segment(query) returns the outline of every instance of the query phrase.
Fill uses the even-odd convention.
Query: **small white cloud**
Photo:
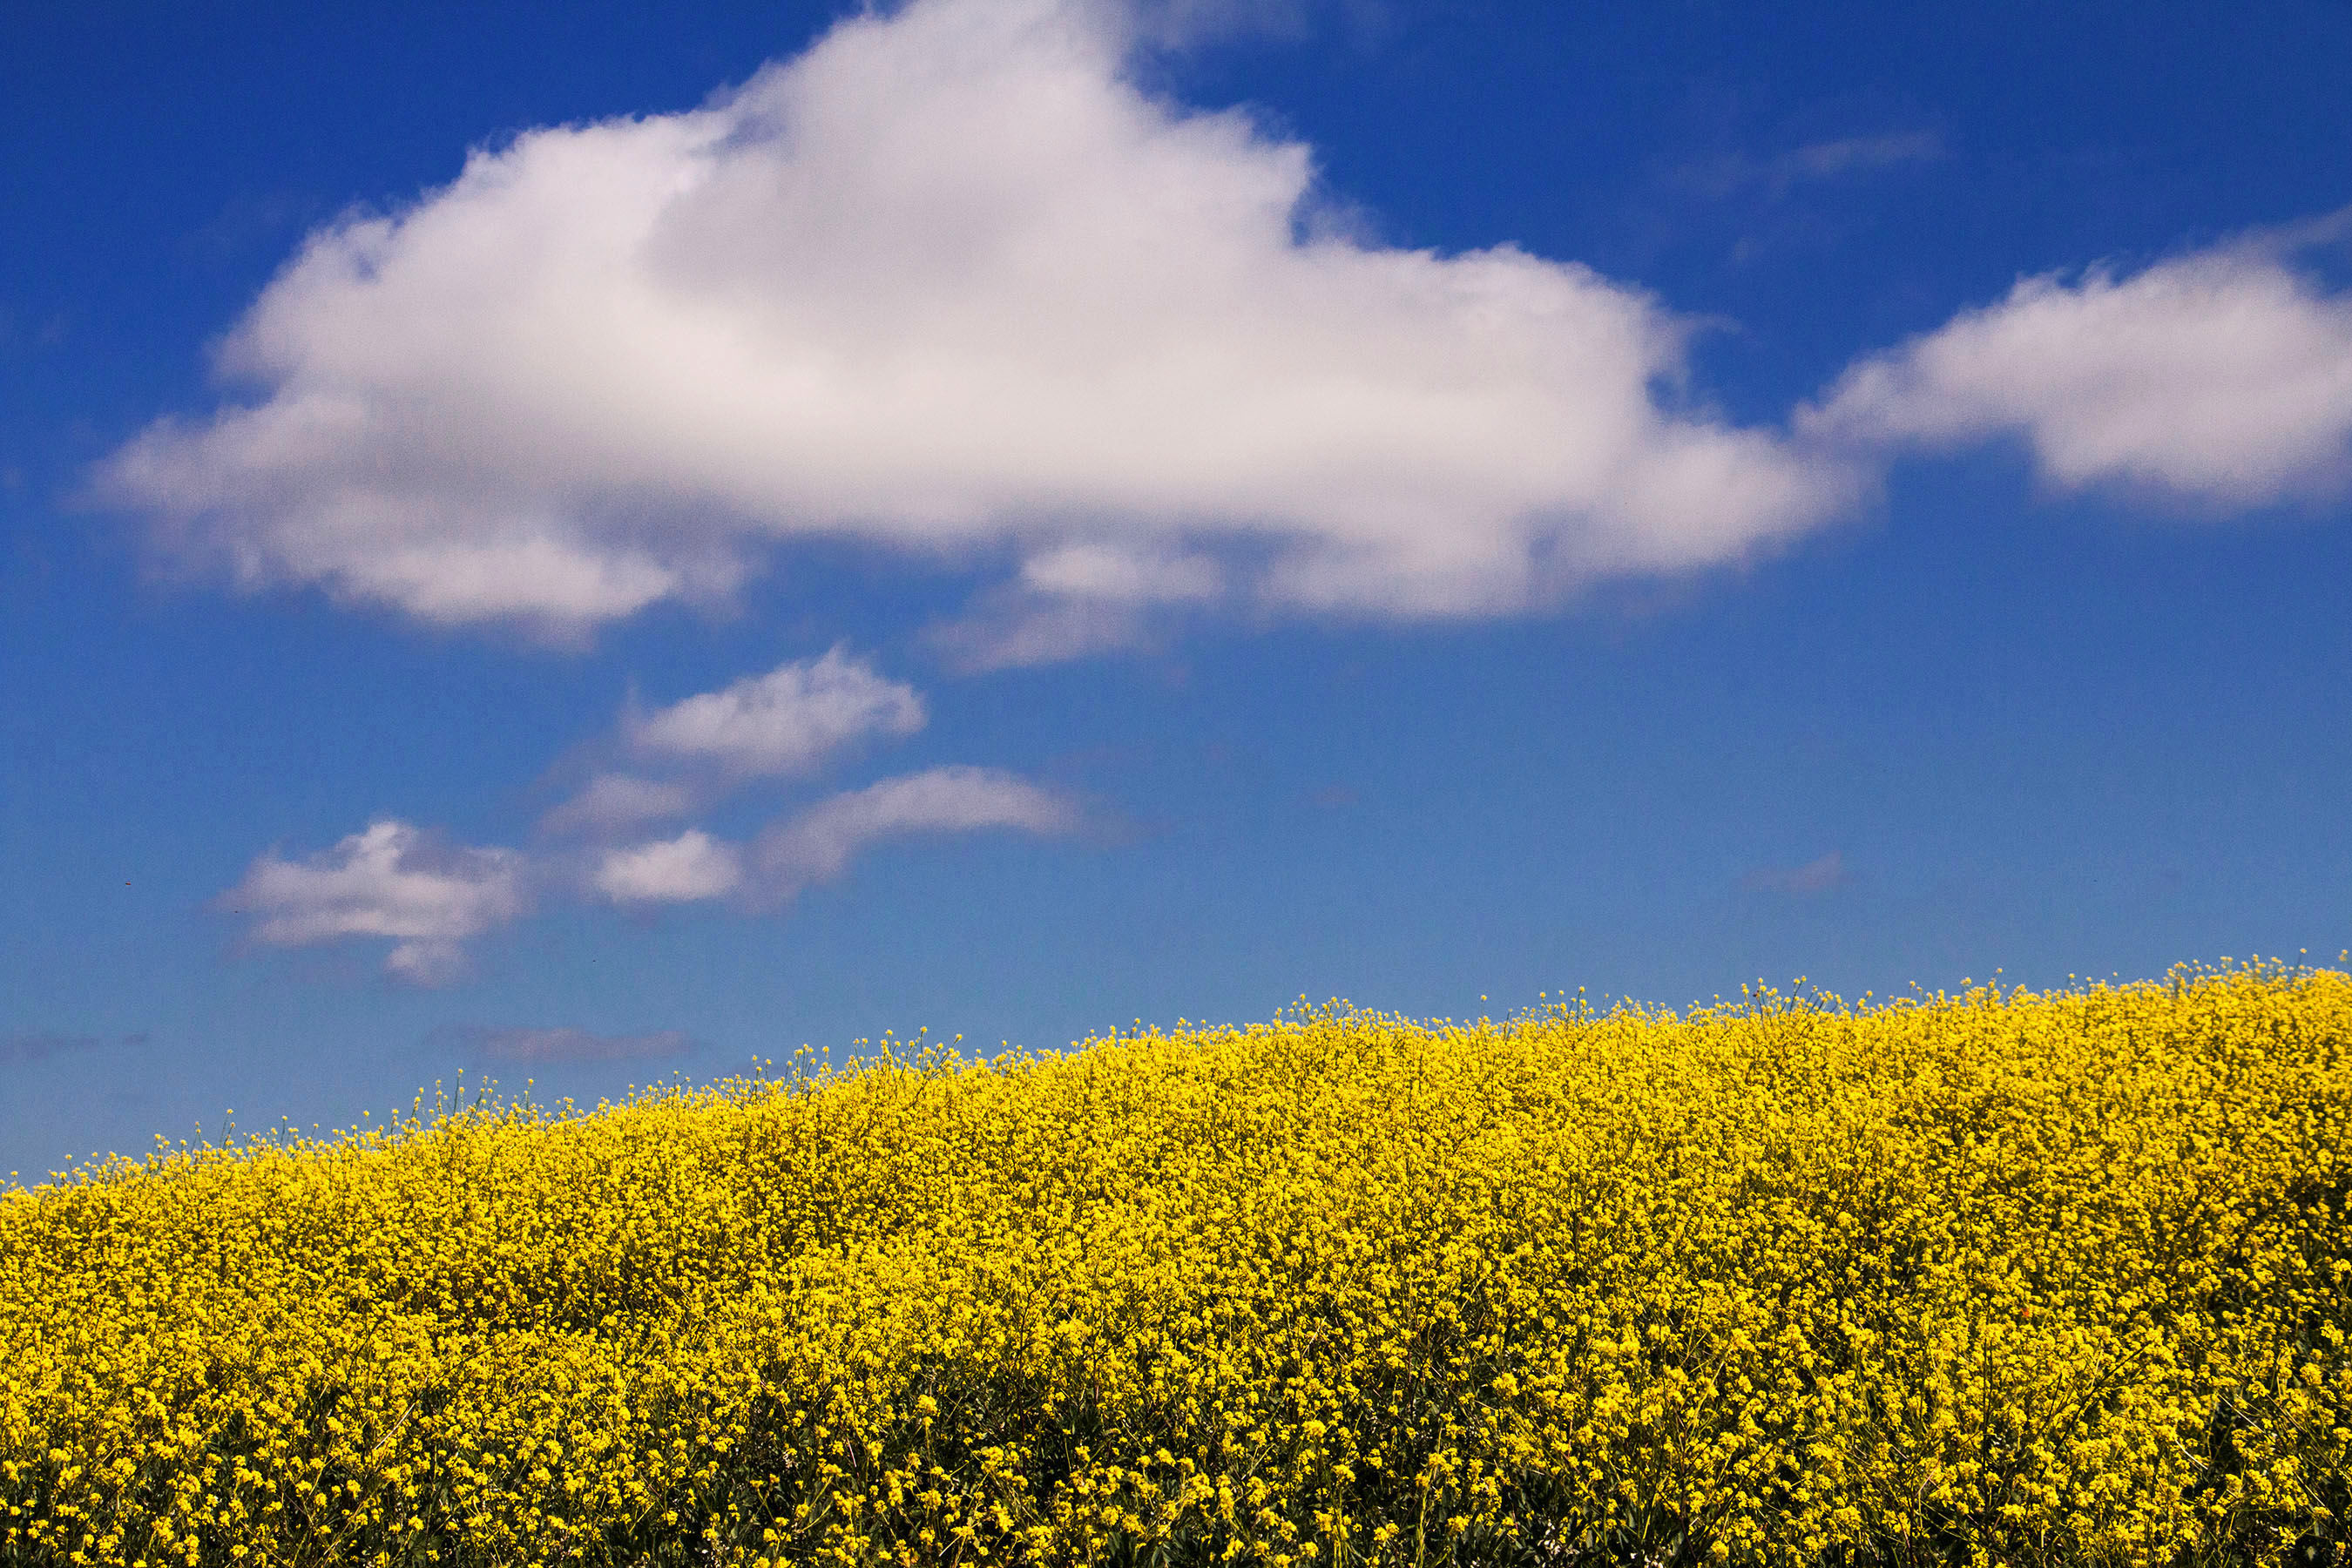
[[[295,947],[354,937],[397,938],[385,967],[396,976],[422,984],[443,984],[464,970],[461,942],[519,918],[530,907],[522,858],[510,849],[456,847],[400,821],[381,821],[305,860],[293,861],[268,853],[254,861],[242,882],[216,900],[216,908],[253,918],[252,940],[272,946]]]
[[[616,903],[688,902],[725,897],[736,890],[743,879],[739,852],[698,829],[690,829],[675,838],[604,853],[593,878],[596,889]]]
[[[1703,194],[1718,199],[1752,192],[1779,202],[1800,187],[1938,160],[1946,154],[1942,138],[1932,130],[1885,132],[1811,142],[1769,157],[1759,157],[1743,152],[1688,164],[1677,171],[1679,178]]]
[[[575,795],[541,817],[542,832],[589,834],[610,840],[652,822],[684,816],[709,806],[752,779],[807,775],[858,742],[877,737],[902,738],[921,730],[928,718],[924,700],[912,687],[883,677],[867,663],[836,647],[820,658],[788,662],[767,673],[645,713],[632,703],[620,721],[620,744],[644,769],[669,776],[600,772]]]
[[[1060,602],[1415,617],[1517,614],[1610,574],[1671,572],[1744,558],[1823,523],[1855,492],[1837,460],[1653,395],[1685,372],[1689,326],[1641,290],[1506,246],[1458,255],[1385,247],[1321,220],[1312,152],[1234,112],[1192,112],[1140,89],[1127,71],[1134,50],[1251,11],[1228,0],[917,0],[848,18],[803,54],[693,111],[536,131],[471,156],[457,182],[390,216],[344,219],[313,235],[226,340],[222,368],[257,393],[200,422],[160,421],[101,467],[99,492],[156,520],[158,546],[250,585],[311,584],[439,624],[509,620],[572,639],[660,602],[723,600],[778,547],[849,539],[926,569],[1016,563],[1025,586]],[[1042,657],[1056,639],[1034,635],[999,659]]]
[[[410,984],[427,988],[438,988],[461,979],[470,971],[470,963],[462,947],[455,941],[418,940],[397,943],[385,957],[385,972]]]
[[[1792,868],[1766,868],[1750,872],[1742,880],[1748,889],[1804,895],[1825,893],[1845,886],[1851,879],[1842,851],[1833,850],[1812,861]]]
[[[1066,798],[1005,772],[957,765],[895,778],[825,799],[741,846],[693,826],[663,839],[592,843],[535,865],[512,849],[458,847],[401,821],[382,821],[304,860],[265,853],[215,907],[249,921],[252,942],[287,948],[365,936],[393,939],[385,972],[418,985],[445,985],[467,972],[466,941],[527,913],[533,884],[630,909],[731,899],[744,912],[787,903],[804,887],[838,877],[866,845],[900,835],[1006,828],[1047,835],[1075,829],[1080,815]],[[575,799],[549,815],[547,826],[612,835],[706,805],[747,775],[803,771],[862,734],[910,731],[924,717],[918,695],[837,651],[624,721],[633,749],[696,764],[678,781],[602,773]]]
[[[1803,180],[1822,180],[1941,159],[1945,150],[1941,137],[1931,131],[1910,131],[1831,140],[1807,144],[1780,156],[1769,165],[1776,181],[1784,187]]]
[[[818,659],[790,662],[763,676],[743,678],[722,690],[698,695],[645,715],[625,719],[625,742],[638,754],[706,766],[737,778],[807,774],[840,749],[869,736],[908,736],[922,728],[927,717],[922,699],[911,687],[885,679],[866,664],[835,648]]]
[[[2352,299],[2291,268],[2277,245],[2252,242],[2183,257],[2123,277],[2101,268],[2068,283],[2053,275],[2021,280],[2001,303],[1965,312],[1937,330],[1849,368],[1820,406],[1801,413],[1800,426],[1814,437],[1866,446],[1908,444],[1944,450],[2007,435],[2023,438],[2045,479],[2070,489],[2108,482],[2234,508],[2341,492],[2352,472]]]
[[[979,767],[950,766],[886,780],[866,788],[836,795],[762,833],[751,848],[754,872],[763,897],[787,900],[805,887],[838,879],[859,850],[877,841],[915,833],[1013,829],[1045,836],[1075,830],[1079,816],[1067,798],[1010,773]]]
[[[590,832],[611,835],[689,813],[698,803],[696,793],[682,782],[649,780],[627,774],[604,773],[594,776],[578,795],[550,811],[541,820],[542,830],[554,833]]]
[[[966,616],[931,627],[928,638],[953,670],[964,674],[1047,664],[1089,655],[1147,647],[1154,641],[1152,619],[1145,607],[1009,588],[983,596]]]

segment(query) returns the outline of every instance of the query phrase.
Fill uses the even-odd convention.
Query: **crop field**
[[[987,1059],[896,1049],[848,1068],[664,1090],[588,1113],[488,1102],[427,1111],[383,1131],[160,1151],[0,1198],[0,1563],[143,1564],[948,1563],[2173,1564],[2329,1560],[2344,1538],[2352,1438],[2352,978],[2255,967],[2040,995],[1990,989],[1864,1007],[1767,993],[1687,1015],[1567,1007],[1496,1023],[1423,1025],[1330,1006],[1255,1027],[1102,1038],[1061,1055]]]

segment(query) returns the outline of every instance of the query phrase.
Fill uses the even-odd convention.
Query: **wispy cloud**
[[[1941,160],[1948,155],[1943,136],[1932,130],[1907,130],[1818,141],[1764,157],[1743,152],[1683,164],[1675,173],[1680,183],[1711,197],[1759,196],[1770,201],[1783,200],[1801,186],[1833,182]]]
[[[106,1042],[95,1035],[71,1035],[52,1031],[37,1031],[0,1037],[0,1065],[11,1065],[46,1059],[58,1055],[75,1053],[99,1047]]]
[[[607,773],[595,775],[578,794],[547,813],[541,819],[541,828],[551,833],[617,833],[689,814],[699,803],[697,791],[682,780],[652,780],[630,774]]]
[[[930,627],[928,639],[955,672],[964,674],[1048,664],[1093,655],[1150,647],[1169,618],[1165,607],[1090,599],[1010,584],[981,596],[966,614]]]
[[[788,899],[805,887],[838,879],[856,854],[875,842],[912,834],[1008,829],[1040,835],[1066,834],[1077,828],[1080,815],[1066,797],[1009,773],[978,767],[950,766],[898,777],[835,796],[764,832],[751,847],[751,862],[762,892],[771,899]]]
[[[1010,830],[1044,837],[1076,831],[1084,815],[1068,796],[1011,773],[973,766],[947,766],[900,776],[830,796],[769,826],[746,846],[727,845],[697,829],[668,839],[604,852],[593,877],[596,889],[617,904],[650,904],[736,898],[749,908],[772,908],[788,902],[808,887],[838,879],[864,849],[885,840],[914,835]]]
[[[1826,180],[1939,160],[1947,154],[1943,138],[1936,132],[1916,130],[1822,141],[1799,147],[1770,161],[1765,166],[1769,181],[1780,190],[1806,181]]]

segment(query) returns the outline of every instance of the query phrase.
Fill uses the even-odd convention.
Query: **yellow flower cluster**
[[[1423,1026],[1332,1006],[1253,1028],[1113,1037],[1042,1058],[887,1050],[853,1069],[657,1092],[587,1114],[489,1104],[423,1114],[386,1131],[161,1152],[0,1197],[0,1563],[221,1564],[1343,1563],[2159,1564],[2311,1559],[2344,1539],[2351,1428],[2352,978],[2260,968],[2042,995],[1986,990],[1864,1008],[1767,994],[1689,1015],[1563,1007],[1496,1024]]]

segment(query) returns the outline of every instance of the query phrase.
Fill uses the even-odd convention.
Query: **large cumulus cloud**
[[[571,638],[666,600],[721,600],[792,542],[826,535],[1001,577],[949,643],[968,664],[1029,659],[1119,641],[1139,619],[1173,607],[1424,616],[1512,612],[1605,573],[1681,569],[1737,558],[1818,524],[1852,493],[1845,468],[1660,399],[1683,369],[1685,325],[1642,291],[1507,246],[1454,257],[1371,245],[1319,223],[1312,156],[1237,112],[1193,113],[1142,91],[1127,72],[1139,12],[1087,0],[919,0],[892,14],[862,16],[696,111],[537,131],[472,156],[457,182],[395,213],[349,217],[315,235],[227,338],[221,368],[252,395],[203,420],[157,423],[104,467],[104,493],[156,517],[164,545],[252,584],[304,584],[443,625],[508,620]]]

